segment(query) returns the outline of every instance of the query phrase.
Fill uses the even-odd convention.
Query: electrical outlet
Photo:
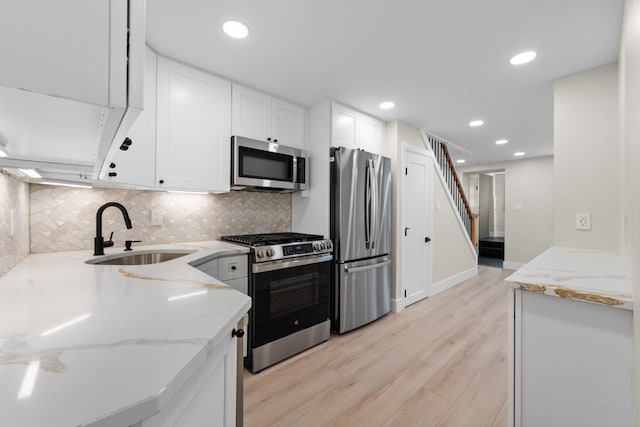
[[[162,211],[161,211],[157,209],[152,209],[151,212],[151,225],[154,226],[161,226],[163,223],[163,216]]]
[[[590,230],[591,228],[591,224],[590,213],[586,212],[579,212],[581,213],[576,213],[576,229],[581,230]]]

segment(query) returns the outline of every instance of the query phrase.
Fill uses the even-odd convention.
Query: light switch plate
[[[586,212],[578,212],[580,213],[576,213],[576,229],[581,230],[590,230],[591,228],[591,224],[590,213]]]

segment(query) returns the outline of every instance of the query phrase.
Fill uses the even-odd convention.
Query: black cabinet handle
[[[127,151],[132,144],[132,141],[129,137],[125,138],[123,142],[119,148],[123,151]]]
[[[159,179],[159,184],[164,184],[164,180],[162,178],[160,181]]]
[[[233,329],[232,333],[232,337],[236,337],[241,338],[244,336],[245,332],[243,329]]]
[[[232,265],[231,268],[231,270],[235,271],[237,268],[235,265]]]
[[[407,236],[407,233],[410,228],[409,227],[405,227],[404,234],[404,236]]]
[[[425,237],[425,243],[427,243],[431,241],[431,238],[427,237]]]
[[[109,172],[108,175],[110,177],[116,177],[117,175],[117,173],[115,172]]]
[[[116,164],[112,162],[111,162],[109,166],[109,168],[115,168],[116,166]]]
[[[274,142],[276,143],[279,141],[276,139],[274,139]]]
[[[268,136],[267,141],[271,141],[271,137],[269,137]]]

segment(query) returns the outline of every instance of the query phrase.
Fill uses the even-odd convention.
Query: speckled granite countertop
[[[216,241],[184,244],[141,246],[136,251],[155,249],[195,251],[185,256],[158,264],[134,266],[104,266],[84,264],[93,257],[90,251],[67,252],[30,255],[0,279],[0,426],[71,426],[88,424],[97,421],[102,425],[126,425],[154,414],[166,403],[204,358],[249,309],[251,304],[249,297],[194,268],[190,264],[220,256],[247,253],[246,249],[236,245]],[[123,248],[111,249],[107,254],[121,252]]]
[[[633,304],[630,281],[625,273],[623,259],[620,254],[609,252],[561,247],[552,247],[506,278],[506,283],[511,287],[552,296],[592,302],[629,310],[633,310]]]

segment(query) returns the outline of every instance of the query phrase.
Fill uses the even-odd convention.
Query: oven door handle
[[[385,260],[385,261],[378,263],[366,266],[358,267],[349,267],[345,266],[344,269],[346,273],[353,273],[370,270],[379,268],[383,266],[387,265],[391,263],[391,260]]]
[[[259,273],[307,265],[330,261],[333,259],[333,255],[331,253],[320,256],[317,256],[277,261],[252,265],[252,273]]]

